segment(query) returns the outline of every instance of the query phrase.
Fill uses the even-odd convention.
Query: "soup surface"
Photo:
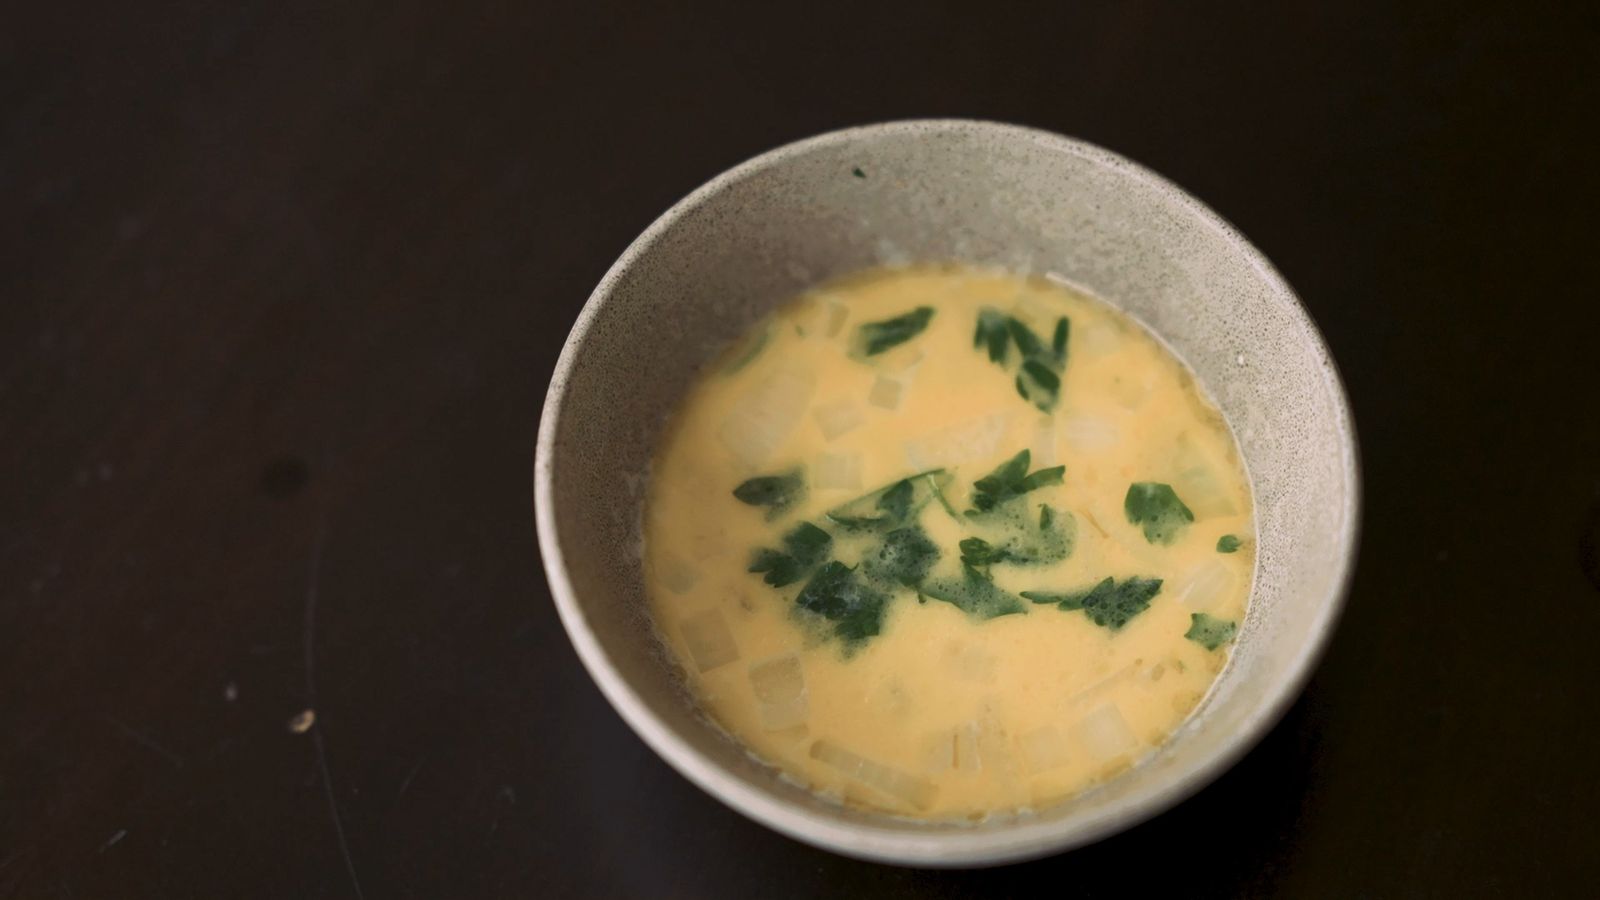
[[[1133,321],[1106,305],[1050,282],[955,267],[874,270],[812,290],[774,313],[707,370],[675,413],[654,463],[645,520],[646,585],[656,621],[698,702],[729,733],[799,784],[845,802],[910,817],[957,818],[1041,808],[1126,768],[1166,738],[1194,709],[1223,665],[1249,595],[1254,549],[1251,498],[1232,435],[1180,362]]]

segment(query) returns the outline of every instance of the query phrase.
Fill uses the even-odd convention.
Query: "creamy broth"
[[[675,413],[654,463],[644,524],[647,587],[653,614],[698,703],[731,735],[797,783],[844,802],[904,816],[955,818],[1041,808],[1125,769],[1163,741],[1194,709],[1223,665],[1248,601],[1253,565],[1253,521],[1248,484],[1229,430],[1179,361],[1133,321],[1106,305],[1050,282],[953,267],[874,270],[812,290],[774,313],[707,370]]]

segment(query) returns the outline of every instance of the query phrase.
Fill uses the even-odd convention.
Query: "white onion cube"
[[[1184,584],[1178,588],[1179,599],[1185,606],[1197,612],[1211,610],[1233,590],[1236,579],[1231,569],[1219,560],[1209,560],[1190,572]]]
[[[819,405],[814,414],[816,420],[821,429],[825,439],[831,441],[859,427],[864,421],[864,416],[860,409],[854,402],[842,399]]]
[[[657,556],[654,566],[655,573],[665,587],[675,593],[683,593],[693,588],[698,581],[698,571],[682,559],[670,553],[662,553]]]
[[[810,756],[850,778],[919,809],[929,807],[938,791],[932,783],[890,766],[860,756],[826,740],[818,740],[811,747]]]
[[[1067,442],[1075,451],[1082,453],[1098,453],[1114,448],[1120,439],[1117,427],[1114,423],[1102,419],[1081,417],[1066,420],[1062,429]]]
[[[761,466],[790,434],[809,404],[813,388],[812,381],[792,372],[780,372],[772,375],[739,399],[718,432],[718,439],[739,461],[752,468]]]
[[[1236,514],[1238,510],[1221,482],[1208,466],[1196,465],[1185,470],[1174,479],[1173,487],[1182,501],[1199,517],[1227,516]]]
[[[909,463],[913,469],[920,470],[955,466],[978,461],[990,462],[996,454],[1009,424],[1009,415],[998,413],[938,429],[919,438],[906,442],[904,448]]]
[[[749,670],[749,679],[760,710],[764,726],[769,730],[781,730],[805,724],[809,715],[807,694],[801,662],[794,653],[751,666]]]
[[[1138,741],[1119,709],[1113,704],[1108,702],[1101,705],[1084,717],[1075,727],[1075,736],[1078,742],[1090,755],[1103,762],[1113,760],[1126,754],[1137,746]]]
[[[1121,328],[1109,321],[1101,321],[1089,326],[1082,331],[1077,347],[1088,356],[1095,357],[1106,355],[1117,351],[1120,347],[1122,340]]]
[[[1108,393],[1125,409],[1134,410],[1140,407],[1148,396],[1150,389],[1150,384],[1144,377],[1137,378],[1125,376],[1114,377],[1108,387]]]
[[[894,410],[899,407],[904,389],[902,382],[879,374],[875,380],[868,396],[868,402],[874,406],[888,410]]]
[[[1022,735],[1019,740],[1021,752],[1030,771],[1034,773],[1041,773],[1065,764],[1071,757],[1065,737],[1055,725],[1046,725]]]
[[[902,373],[916,365],[923,359],[923,350],[915,343],[908,343],[889,350],[876,358],[878,366],[881,370],[890,373]]]
[[[706,672],[739,659],[738,648],[721,612],[715,608],[686,618],[680,624],[680,634],[699,672]]]

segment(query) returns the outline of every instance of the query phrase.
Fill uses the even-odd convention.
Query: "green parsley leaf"
[[[800,580],[811,569],[827,557],[832,541],[831,534],[810,523],[801,523],[782,537],[783,551],[762,548],[757,550],[747,570],[754,573],[765,573],[763,580],[772,587],[782,587]]]
[[[1204,613],[1193,613],[1191,617],[1191,625],[1184,636],[1209,650],[1215,650],[1235,636],[1238,627],[1234,622],[1214,617]]]
[[[1019,515],[1008,516],[1009,522],[986,518],[991,538],[969,537],[959,542],[963,563],[986,573],[990,566],[1001,563],[1029,566],[1057,562],[1068,557],[1073,550],[1076,534],[1076,518],[1070,513],[1060,513],[1046,505],[1041,505],[1036,527]],[[1003,539],[995,537],[993,525],[1003,526]]]
[[[1009,557],[1004,549],[995,547],[988,542],[978,537],[968,537],[959,542],[962,563],[974,569],[985,570],[993,564],[1006,561]]]
[[[1058,401],[1060,388],[1060,377],[1045,364],[1036,359],[1030,358],[1024,362],[1016,380],[1016,386],[1019,394],[1042,411],[1047,412],[1051,411]]]
[[[987,307],[979,311],[974,343],[974,348],[986,348],[989,358],[993,362],[1001,364],[1005,362],[1009,345],[1009,339],[1006,316],[996,310]]]
[[[847,643],[857,643],[880,633],[888,595],[874,589],[862,582],[851,568],[835,560],[827,563],[813,575],[797,597],[796,602],[800,608],[823,617],[832,622],[835,635]]]
[[[1221,536],[1216,545],[1216,551],[1219,553],[1231,554],[1237,551],[1241,545],[1240,539],[1236,536],[1231,534]]]
[[[1061,483],[1065,466],[1048,467],[1027,475],[1027,470],[1031,460],[1030,450],[1024,449],[991,473],[975,482],[972,498],[973,509],[968,511],[968,516],[992,511],[999,505],[1036,489]]]
[[[1066,360],[1068,339],[1070,331],[1070,320],[1062,316],[1057,322],[1052,340],[1052,353],[1058,364],[1058,369],[1064,366]]]
[[[1127,579],[1118,584],[1114,578],[1108,577],[1089,589],[1063,593],[1024,591],[1021,596],[1035,603],[1053,603],[1063,611],[1082,610],[1091,621],[1112,631],[1120,630],[1133,618],[1147,609],[1162,586],[1163,580],[1137,577]]]
[[[1024,613],[1026,609],[1017,597],[996,586],[993,581],[969,565],[964,565],[962,578],[946,578],[930,579],[923,582],[920,593],[955,605],[970,617],[981,621],[1005,615]]]
[[[1017,346],[1022,361],[1014,382],[1019,395],[1042,411],[1051,412],[1058,403],[1061,386],[1061,375],[1066,365],[1070,320],[1060,316],[1055,325],[1048,348],[1034,331],[1018,318],[1003,313],[991,307],[985,307],[979,311],[973,347],[986,349],[991,362],[1005,366],[1010,343]]]
[[[1194,521],[1194,514],[1179,498],[1169,484],[1163,483],[1142,482],[1131,484],[1125,498],[1124,508],[1128,520],[1131,524],[1142,525],[1144,535],[1150,544],[1172,545],[1185,525]]]
[[[864,569],[870,578],[913,588],[920,584],[941,556],[939,549],[921,529],[913,526],[894,530],[885,535],[882,543],[875,553],[864,562]]]
[[[865,323],[857,327],[854,345],[861,356],[876,355],[912,339],[926,329],[936,311],[931,307],[923,306],[896,317],[878,322]]]
[[[733,491],[734,497],[747,505],[767,507],[766,518],[771,521],[805,495],[805,484],[801,469],[797,468],[778,475],[753,477],[739,484]]]
[[[863,179],[867,177],[863,170],[859,167],[854,167],[852,170],[852,175],[857,178]]]
[[[924,505],[936,498],[942,499],[941,488],[953,479],[953,475],[941,469],[916,474],[892,483],[834,508],[826,513],[825,517],[834,524],[851,531],[891,529],[911,521]]]

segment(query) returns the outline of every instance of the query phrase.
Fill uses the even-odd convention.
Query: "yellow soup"
[[[645,522],[647,588],[655,618],[697,701],[729,733],[796,782],[841,801],[900,815],[951,819],[1038,808],[1123,770],[1165,739],[1196,706],[1221,668],[1250,594],[1254,542],[1250,493],[1230,432],[1180,362],[1133,321],[1099,302],[1047,281],[951,267],[876,270],[812,290],[776,312],[709,369],[677,410],[654,463]]]

